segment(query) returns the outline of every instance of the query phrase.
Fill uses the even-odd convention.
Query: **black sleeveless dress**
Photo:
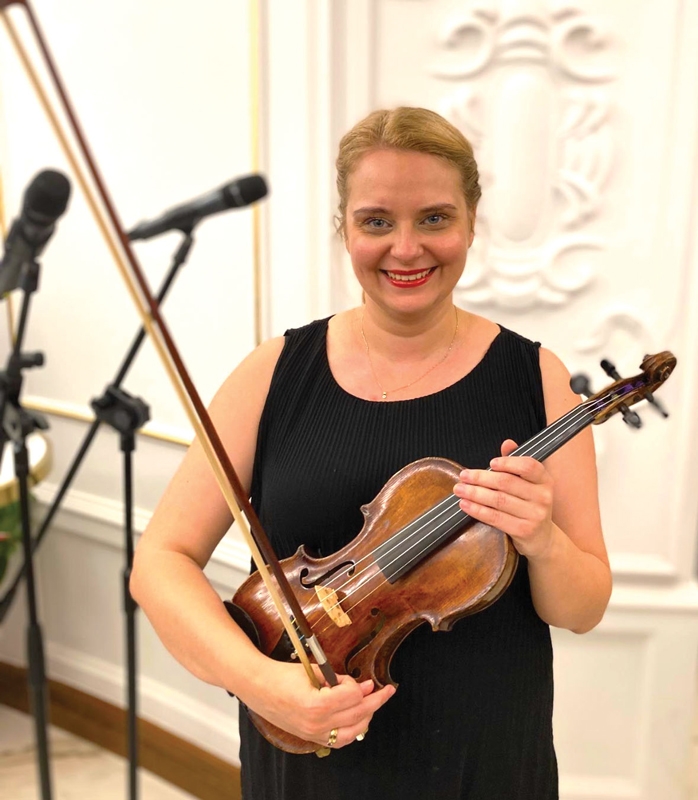
[[[523,557],[511,586],[491,608],[457,622],[451,632],[435,632],[423,624],[397,649],[390,672],[399,685],[396,695],[375,714],[365,740],[333,752],[327,757],[286,754],[264,741],[240,708],[243,798],[251,800],[557,800],[558,780],[552,733],[553,685],[551,635],[532,605],[526,562]],[[391,476],[409,462],[428,456],[443,456],[469,467],[485,468],[506,437],[521,444],[546,425],[537,345],[503,328],[480,363],[459,382],[433,395],[406,401],[371,403],[348,394],[333,380],[326,354],[327,319],[286,333],[286,342],[276,368],[260,424],[253,477],[252,502],[280,557],[291,556],[302,543],[326,556],[354,538],[364,524],[360,506],[371,501]]]

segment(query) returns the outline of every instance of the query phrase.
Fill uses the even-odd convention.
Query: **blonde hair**
[[[339,199],[338,215],[336,219],[337,229],[343,236],[346,232],[346,210],[348,198],[348,182],[359,161],[366,153],[378,149],[393,149],[423,152],[442,158],[458,170],[472,228],[476,209],[481,195],[478,170],[471,144],[457,128],[437,113],[423,108],[399,107],[392,110],[376,110],[359,122],[341,138],[336,164]]]

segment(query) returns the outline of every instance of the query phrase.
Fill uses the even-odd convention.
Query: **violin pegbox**
[[[652,393],[668,379],[676,365],[677,361],[674,355],[669,351],[663,351],[654,355],[646,355],[640,366],[643,372],[631,378],[617,380],[603,390],[591,396],[585,404],[594,415],[593,424],[600,424],[604,422],[615,413],[627,411],[628,407],[643,400],[652,398]]]

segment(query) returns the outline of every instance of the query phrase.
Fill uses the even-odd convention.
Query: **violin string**
[[[540,436],[535,436],[534,440],[519,447],[517,455],[534,457],[545,450],[550,441],[565,434],[588,414],[590,423],[594,416],[607,405],[611,404],[616,399],[612,397],[591,404],[587,401],[573,409],[550,426],[542,431]],[[429,518],[403,541],[398,542],[386,552],[386,555],[397,548],[401,548],[397,557],[380,569],[380,575],[384,574],[384,569],[389,567],[407,552],[421,544],[426,537],[422,537],[405,547],[411,537],[417,536],[426,525],[433,523],[442,515],[456,508],[455,513],[438,523],[442,525],[458,514],[458,501],[454,496],[449,496],[437,504],[422,516]],[[339,592],[349,584],[355,582],[367,568],[356,572],[356,567],[373,556],[374,550],[354,565],[354,573],[344,584],[332,590]],[[472,518],[466,514],[459,519],[458,524],[443,532],[444,537]],[[361,603],[382,585],[388,578],[385,579],[360,599]],[[411,558],[406,567],[418,560],[426,548],[423,548]],[[341,605],[339,600],[327,609],[328,613]],[[356,588],[344,595],[346,600],[359,589]],[[327,623],[317,634],[324,632],[331,623]],[[358,605],[354,604],[344,612],[348,613]],[[421,518],[417,518],[412,524]],[[375,565],[374,559],[371,565]]]

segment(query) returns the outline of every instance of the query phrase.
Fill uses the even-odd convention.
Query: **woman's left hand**
[[[553,495],[553,479],[543,464],[530,457],[509,457],[518,445],[511,440],[506,440],[501,447],[502,456],[491,461],[489,470],[465,469],[460,473],[460,480],[454,487],[454,493],[460,500],[460,508],[471,516],[506,533],[511,537],[518,552],[530,559],[545,556],[551,547],[554,537],[552,517]]]

